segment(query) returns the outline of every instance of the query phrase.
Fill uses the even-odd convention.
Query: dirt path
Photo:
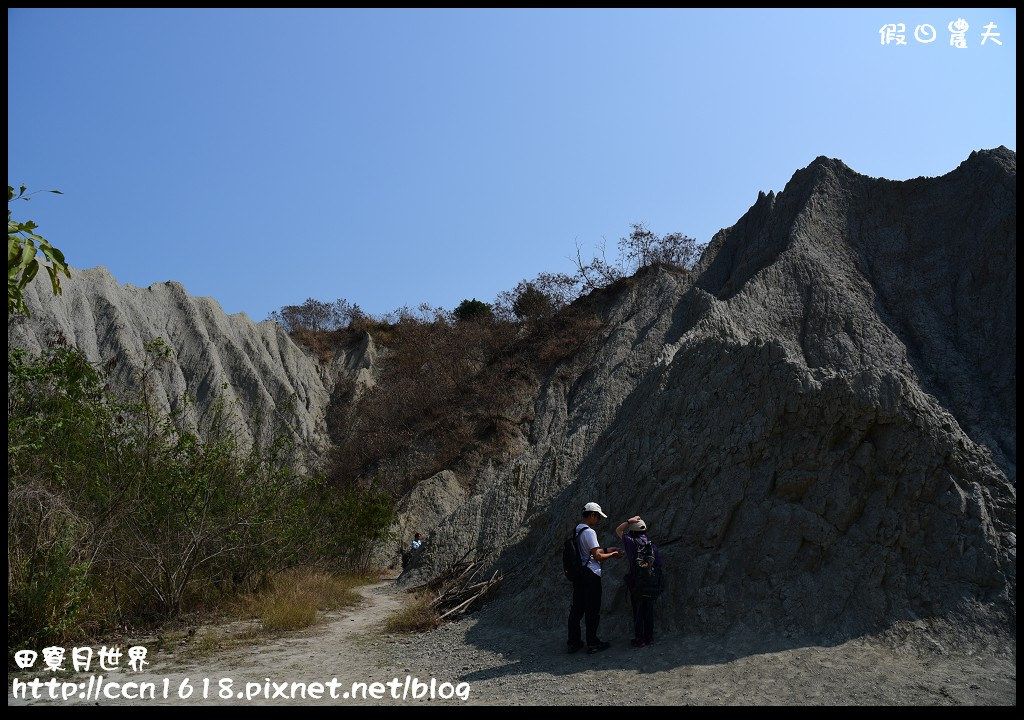
[[[305,630],[291,633],[273,640],[237,646],[194,660],[180,660],[170,653],[159,653],[151,656],[149,666],[139,673],[130,670],[104,674],[109,682],[150,682],[156,685],[156,699],[137,700],[101,698],[100,705],[132,704],[207,705],[244,703],[263,704],[308,704],[315,701],[310,698],[265,698],[262,690],[248,701],[244,696],[247,683],[286,682],[326,682],[336,677],[340,687],[349,688],[353,682],[371,682],[378,679],[374,666],[367,666],[368,656],[373,655],[373,640],[381,634],[384,619],[401,606],[402,597],[394,591],[393,581],[358,588],[365,601],[351,610],[326,613],[326,622]],[[11,675],[9,679],[9,705],[52,704],[46,700],[11,698]],[[70,698],[55,704],[97,704],[95,699]],[[186,681],[193,687],[192,696],[181,700],[181,684]],[[89,682],[87,673],[66,677],[64,681]],[[230,692],[223,689],[221,682],[225,677],[231,680]],[[169,698],[163,699],[165,680],[169,681]],[[205,678],[209,680],[206,699],[202,697]],[[47,677],[41,673],[30,677]]]
[[[988,652],[956,653],[937,647],[928,652],[863,638],[832,647],[808,646],[731,658],[694,638],[666,637],[645,650],[630,650],[623,641],[597,656],[564,655],[563,640],[557,633],[520,634],[481,625],[477,618],[468,618],[422,636],[386,635],[382,621],[406,600],[390,581],[360,589],[366,601],[352,610],[328,614],[326,623],[273,640],[231,648],[194,661],[177,660],[169,653],[155,654],[145,672],[106,673],[107,681],[154,682],[156,698],[137,700],[101,698],[99,704],[171,705],[224,704],[300,705],[427,704],[594,704],[620,705],[643,704],[926,704],[931,705],[1016,704],[1015,644]],[[335,678],[337,699],[331,699],[328,687],[320,700],[290,696],[315,682],[326,683]],[[94,698],[51,701],[12,698],[9,676],[9,704],[98,704]],[[398,681],[380,688],[381,699],[351,693],[353,683],[389,682]],[[177,696],[185,681],[194,690],[188,699]],[[203,679],[209,679],[207,698],[203,699]],[[422,698],[413,699],[416,679]],[[88,675],[63,680],[87,682]],[[429,699],[431,678],[434,682],[434,699]],[[231,681],[229,690],[220,684],[225,677]],[[436,696],[445,689],[448,701]]]

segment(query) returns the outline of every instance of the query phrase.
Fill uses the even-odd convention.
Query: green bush
[[[23,487],[9,491],[8,550],[9,554],[8,597],[8,634],[10,643],[16,640],[28,645],[42,647],[61,640],[81,619],[83,606],[88,598],[88,562],[77,545],[82,536],[80,523],[66,513],[58,498]]]
[[[518,319],[533,319],[550,315],[554,309],[554,304],[550,296],[538,289],[532,283],[527,283],[525,287],[516,295],[512,309]]]
[[[9,645],[57,641],[100,628],[153,622],[176,615],[184,609],[251,590],[286,568],[301,565],[343,569],[364,563],[367,548],[383,537],[393,518],[392,497],[376,489],[335,488],[320,475],[296,471],[305,464],[287,433],[280,432],[269,442],[245,447],[231,424],[232,415],[222,403],[213,404],[201,436],[185,427],[182,411],[164,412],[155,402],[151,379],[170,349],[159,340],[148,347],[150,359],[130,393],[116,393],[78,351],[57,347],[34,357],[20,350],[9,351],[8,477]],[[187,408],[186,397],[175,404]]]
[[[472,300],[468,299],[464,299],[456,308],[453,313],[454,317],[459,321],[477,321],[488,320],[493,317],[492,305],[473,298]]]

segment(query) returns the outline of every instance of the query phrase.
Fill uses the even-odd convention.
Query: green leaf
[[[62,290],[60,284],[59,278],[54,270],[52,266],[45,266],[50,278],[54,295],[60,295]]]
[[[37,258],[37,253],[41,251],[47,264],[45,265],[55,295],[61,294],[60,273],[70,278],[71,274],[63,253],[52,245],[44,238],[34,232],[39,227],[33,220],[21,222],[14,220],[9,204],[8,214],[8,315],[20,311],[29,314],[22,295],[23,290],[38,272],[40,262]],[[22,184],[16,194],[13,186],[8,185],[8,202],[19,199],[27,201],[41,190],[26,195],[27,186]],[[63,195],[62,191],[54,189],[45,191],[54,194]],[[36,240],[39,244],[37,250]]]
[[[36,253],[36,248],[31,240],[27,240],[21,250],[21,256],[19,262],[20,266],[27,266],[29,262],[34,260]]]
[[[49,256],[55,264],[66,264],[65,258],[62,252],[57,248],[47,243],[46,245],[49,250]]]
[[[33,260],[26,268],[22,277],[21,286],[23,287],[34,278],[38,271],[38,261]]]

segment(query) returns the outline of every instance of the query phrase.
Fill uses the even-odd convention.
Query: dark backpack
[[[638,598],[649,599],[657,598],[661,591],[661,575],[656,563],[655,548],[653,543],[645,537],[635,538],[636,558],[631,568],[633,575],[633,592]]]
[[[582,571],[586,561],[582,559],[579,551],[578,540],[581,533],[588,528],[584,527],[574,533],[572,537],[566,538],[563,549],[563,571],[566,579],[573,583],[577,582],[582,576]]]

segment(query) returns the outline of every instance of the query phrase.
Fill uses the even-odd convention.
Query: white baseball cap
[[[602,510],[599,504],[593,502],[589,502],[584,507],[584,512],[594,512],[598,513],[601,517],[606,518],[608,517]]]

